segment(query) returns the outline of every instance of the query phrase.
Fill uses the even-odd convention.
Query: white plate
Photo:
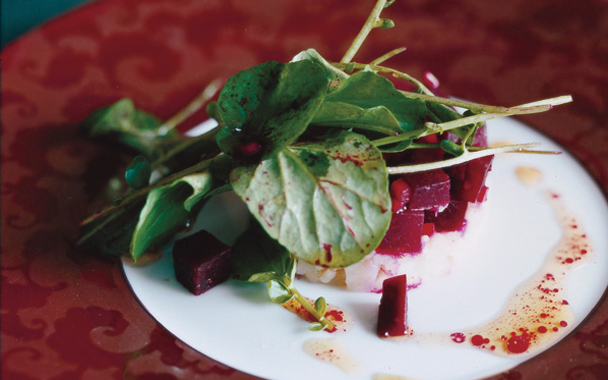
[[[421,339],[389,341],[378,338],[374,330],[380,295],[347,292],[341,289],[299,281],[298,290],[309,297],[324,296],[328,302],[349,313],[355,320],[345,333],[308,332],[307,324],[281,307],[271,303],[262,284],[246,284],[230,281],[198,297],[191,295],[174,279],[171,254],[167,254],[161,261],[145,268],[123,267],[126,277],[139,301],[160,324],[193,348],[214,359],[244,372],[268,379],[368,379],[387,374],[415,379],[468,379],[489,376],[506,370],[530,358],[531,354],[502,356],[467,345]],[[567,329],[573,329],[595,306],[608,284],[608,206],[604,197],[584,168],[566,153],[558,156],[552,155],[504,154],[495,158],[492,171],[488,221],[478,247],[454,267],[449,275],[429,281],[409,292],[409,322],[416,334],[449,337],[450,333],[473,328],[490,320],[500,313],[515,289],[538,271],[547,255],[560,238],[561,231],[546,195],[548,190],[559,193],[567,209],[577,217],[590,239],[594,251],[590,258],[567,274],[566,296],[575,314],[575,321]],[[223,195],[207,206],[199,224],[229,243],[236,232],[244,228],[243,207],[234,197]],[[489,123],[490,142],[540,142],[543,150],[563,150],[545,137],[514,119],[501,119]],[[354,373],[314,358],[304,351],[303,344],[312,339],[331,339],[333,343],[342,346],[359,367]],[[522,166],[538,168],[544,177],[537,187],[524,186],[515,174],[515,169]],[[225,206],[229,212],[221,212]]]

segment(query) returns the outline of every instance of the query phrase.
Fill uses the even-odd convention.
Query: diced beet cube
[[[451,196],[453,200],[460,200],[470,202],[477,202],[481,192],[484,190],[486,177],[492,166],[493,156],[486,156],[449,168],[448,172],[451,178]],[[461,176],[464,171],[464,177]]]
[[[192,235],[176,241],[173,249],[174,267],[176,278],[181,284],[191,292],[196,295],[202,294],[213,287],[227,280],[230,275],[230,247],[221,242],[207,231],[203,230]]]
[[[438,161],[442,160],[446,153],[438,147],[434,148],[407,149],[400,152],[388,153],[384,153],[383,156],[388,166],[395,166]],[[438,144],[440,140],[439,136],[436,133],[431,135],[425,136],[414,141],[417,143],[426,144]]]
[[[485,124],[477,130],[474,138],[473,145],[473,146],[482,147],[488,147],[487,128],[486,124]]]
[[[422,235],[431,236],[435,233],[435,227],[434,223],[430,222],[425,222],[423,225],[422,231]]]
[[[426,171],[406,174],[401,177],[409,184],[410,190],[410,200],[408,210],[421,210],[438,209],[447,205],[450,200],[450,178],[444,171],[440,169]]]
[[[422,248],[421,240],[422,232],[422,228],[424,221],[424,212],[420,210],[414,211],[400,211],[392,214],[391,222],[388,230],[383,240],[375,251],[382,254],[400,256],[405,253],[419,253]]]
[[[451,201],[447,207],[440,212],[429,211],[425,212],[425,223],[433,223],[435,227],[435,231],[440,232],[456,231],[466,226],[466,220],[465,218],[468,202],[464,201]]]
[[[484,202],[487,198],[487,194],[488,188],[487,186],[483,186],[476,200],[477,204],[478,203]]]
[[[408,313],[407,290],[407,280],[406,275],[394,276],[383,281],[382,288],[382,294],[379,307],[377,326],[377,334],[379,337],[402,336],[408,334],[407,311]]]
[[[411,156],[410,161],[413,163],[424,163],[440,161],[445,157],[445,153],[442,149],[438,148],[422,148],[418,149],[413,149],[409,150]],[[428,135],[421,138],[416,141],[417,143],[426,144],[439,144],[440,139],[438,134],[431,134],[433,135]]]
[[[410,199],[410,188],[407,182],[403,178],[399,178],[392,182],[390,187],[390,191],[392,208],[392,212],[394,213],[402,210],[406,210]]]

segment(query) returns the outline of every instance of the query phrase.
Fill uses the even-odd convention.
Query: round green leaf
[[[344,131],[333,137],[320,142],[295,145],[281,151],[274,157],[268,159],[255,166],[237,168],[233,171],[231,180],[235,191],[246,203],[251,213],[255,216],[271,237],[276,239],[298,258],[313,264],[335,267],[343,267],[359,261],[374,249],[383,238],[391,219],[387,171],[381,153],[362,135]]]

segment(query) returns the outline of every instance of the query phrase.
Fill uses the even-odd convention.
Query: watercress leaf
[[[244,200],[250,211],[270,235],[277,240],[298,258],[310,263],[335,267],[341,267],[357,262],[373,250],[381,241],[389,225],[391,216],[387,172],[381,153],[363,136],[352,132],[341,131],[332,137],[319,142],[300,143],[284,149],[275,156],[263,161],[257,165],[236,168],[232,173],[231,179],[234,191]]]
[[[294,62],[306,59],[314,61],[322,66],[327,72],[330,79],[330,83],[328,87],[328,92],[331,92],[336,89],[340,87],[343,81],[347,79],[349,75],[333,66],[314,49],[308,49],[297,54],[291,61]]]
[[[380,23],[378,27],[378,28],[385,29],[389,29],[394,27],[395,25],[394,21],[391,19],[380,19]]]
[[[309,324],[309,330],[312,331],[320,331],[324,329],[325,327],[322,323],[318,322],[313,322]]]
[[[212,188],[212,177],[207,171],[182,177],[169,185],[152,189],[148,194],[145,204],[140,213],[138,222],[132,236],[130,248],[131,257],[135,261],[149,249],[153,249],[165,243],[177,232],[186,226],[192,209]]]
[[[119,143],[147,157],[152,160],[156,158],[164,151],[175,144],[182,137],[174,130],[164,130],[161,121],[152,115],[136,108],[132,100],[124,98],[106,107],[101,108],[91,113],[82,123],[82,128],[90,137],[106,139]]]
[[[366,70],[362,70],[355,73],[346,80],[340,88],[325,97],[323,107],[332,102],[337,102],[350,104],[372,112],[377,107],[382,107],[391,112],[398,123],[401,131],[410,131],[416,129],[422,128],[427,115],[428,111],[423,100],[415,98],[409,98],[399,92],[389,80],[371,71]],[[323,123],[327,124],[329,122],[327,113],[323,113]],[[315,125],[317,122],[316,116],[312,121]],[[344,116],[341,114],[337,114],[338,119]]]
[[[221,114],[219,108],[219,107],[216,101],[212,101],[207,104],[207,105],[205,109],[208,116],[211,118],[215,119],[220,125],[224,124],[223,120],[221,118]]]
[[[319,314],[323,316],[326,313],[327,309],[327,304],[324,298],[322,297],[320,297],[315,300],[315,308],[318,312]]]
[[[125,174],[125,178],[126,182],[131,188],[136,189],[140,189],[149,185],[150,178],[152,170],[149,162],[144,156],[138,155],[130,162],[126,169]]]
[[[440,148],[445,152],[454,156],[458,156],[464,153],[464,151],[461,145],[449,140],[441,140],[439,144]]]
[[[413,139],[407,139],[409,140],[404,140],[397,143],[383,145],[379,148],[381,152],[386,153],[394,153],[401,152],[407,149],[412,145]]]
[[[104,216],[82,227],[80,233],[79,247],[88,250],[103,254],[117,256],[129,256],[129,250],[131,238],[138,221],[139,214],[144,204],[144,200],[131,203],[115,212]]]
[[[221,129],[216,137],[218,145],[225,154],[238,159],[257,161],[263,157],[269,156],[294,142],[305,130],[324,97],[329,83],[329,74],[324,67],[312,60],[302,60],[297,62],[281,63],[270,61],[250,68],[233,75],[226,83],[219,96],[217,113],[226,126]]]
[[[453,121],[463,117],[463,115],[444,105],[428,101],[427,104],[428,109],[440,120],[443,122]],[[471,145],[473,141],[476,131],[485,123],[481,122],[479,123],[466,125],[458,128],[451,129],[449,132],[456,136],[462,140],[469,136],[469,140],[467,141],[467,145]],[[474,114],[468,110],[464,112],[464,116],[469,116]],[[475,130],[471,133],[471,129]]]
[[[265,283],[272,280],[276,280],[282,278],[281,276],[277,276],[277,274],[273,272],[266,272],[264,273],[258,273],[251,275],[252,276],[247,279],[247,282],[250,282]]]
[[[393,113],[383,106],[378,106],[366,109],[350,103],[335,101],[323,103],[314,117],[313,122],[315,125],[345,128],[353,128],[357,130],[361,133],[368,131],[376,132],[385,135],[394,135],[402,131],[401,125]]]
[[[238,237],[232,249],[231,258],[231,270],[235,279],[252,282],[267,282],[273,279],[291,278],[292,269],[295,268],[295,262],[287,250],[275,240],[271,238],[261,226],[254,220],[252,220],[249,227],[242,235]]]
[[[268,293],[270,297],[273,302],[279,304],[283,304],[292,300],[296,295],[284,284],[280,281],[274,280],[268,281]]]

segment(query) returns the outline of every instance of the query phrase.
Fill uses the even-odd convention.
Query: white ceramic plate
[[[457,331],[470,330],[495,318],[513,294],[515,289],[538,271],[548,254],[560,239],[561,231],[547,197],[548,190],[560,194],[566,209],[576,216],[589,237],[593,247],[593,255],[567,274],[564,295],[574,310],[574,320],[564,332],[570,331],[585,318],[601,297],[608,283],[608,206],[601,192],[582,166],[565,152],[561,155],[504,154],[495,158],[491,174],[488,222],[476,249],[454,267],[450,274],[424,283],[419,288],[409,291],[409,325],[416,333],[409,339],[387,341],[376,337],[375,326],[380,295],[347,292],[341,289],[299,281],[298,290],[310,297],[324,296],[327,301],[350,314],[354,322],[347,331],[332,334],[308,331],[307,324],[281,307],[271,303],[262,284],[244,284],[230,281],[198,297],[191,295],[174,279],[171,254],[167,254],[160,262],[145,268],[124,267],[124,272],[136,296],[153,317],[173,334],[195,349],[212,358],[244,372],[268,379],[368,379],[391,375],[412,379],[467,379],[484,377],[502,372],[530,358],[531,354],[501,356],[469,345],[457,344],[444,338]],[[244,226],[244,207],[232,196],[221,196],[207,206],[198,223],[228,243]],[[541,142],[541,149],[560,150],[552,141],[512,118],[489,123],[490,142]],[[358,368],[354,371],[345,371],[337,366],[314,358],[305,352],[302,345],[312,339],[331,340],[331,345],[343,347]],[[514,173],[521,166],[537,168],[542,174],[542,181],[535,187],[525,186]],[[420,339],[431,335],[440,339]]]

